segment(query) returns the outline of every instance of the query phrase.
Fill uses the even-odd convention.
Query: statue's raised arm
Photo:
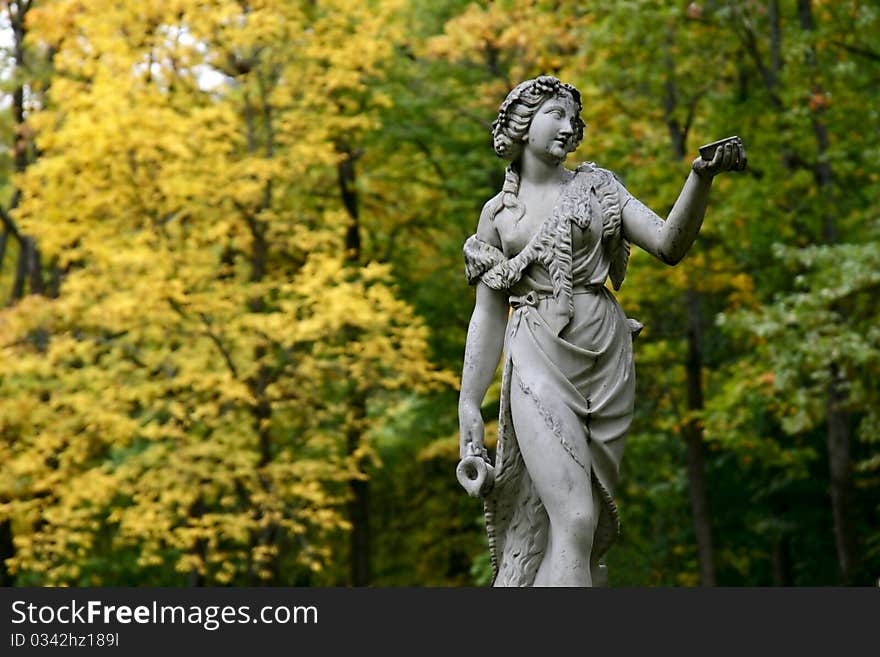
[[[743,143],[739,137],[731,137],[700,147],[701,155],[694,160],[687,180],[666,221],[662,221],[656,214],[635,198],[630,197],[623,210],[624,233],[629,240],[668,264],[675,265],[682,259],[695,240],[700,229],[708,202],[710,188],[714,176],[725,171],[743,171],[748,164]]]

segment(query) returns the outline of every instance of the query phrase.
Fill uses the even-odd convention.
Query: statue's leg
[[[573,410],[555,403],[551,381],[544,387],[540,381],[530,386],[523,386],[514,370],[511,386],[511,409],[517,440],[523,459],[549,517],[550,527],[548,546],[535,580],[535,585],[556,586],[592,586],[590,554],[598,517],[598,502],[595,498],[590,475],[590,455],[580,420]]]

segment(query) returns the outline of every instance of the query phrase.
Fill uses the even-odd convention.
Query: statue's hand
[[[714,155],[710,161],[698,157],[693,161],[692,168],[700,177],[710,179],[719,173],[732,170],[741,171],[745,169],[747,164],[747,159],[742,140],[737,140],[725,143],[716,149]]]
[[[484,424],[479,407],[469,404],[464,404],[459,406],[460,440],[460,458],[464,458],[469,455],[474,454],[486,455],[484,444]]]

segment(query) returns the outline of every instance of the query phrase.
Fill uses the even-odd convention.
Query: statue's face
[[[572,140],[576,132],[576,123],[578,116],[578,107],[571,95],[567,94],[561,94],[548,99],[538,108],[533,117],[527,134],[524,148],[540,159],[549,163],[561,163],[572,149]]]

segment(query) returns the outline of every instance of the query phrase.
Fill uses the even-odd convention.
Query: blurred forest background
[[[631,192],[665,217],[702,143],[738,133],[747,145],[749,170],[716,178],[702,234],[682,264],[672,269],[636,252],[618,299],[646,327],[636,343],[638,397],[619,490],[623,534],[607,556],[611,586],[770,585],[875,585],[880,574],[880,215],[880,8],[876,0],[554,1],[545,0],[4,0],[0,5],[3,45],[0,153],[0,585],[482,585],[490,578],[481,506],[457,485],[457,384],[473,293],[464,280],[460,245],[475,228],[481,205],[501,188],[504,164],[492,153],[489,127],[506,92],[520,80],[547,72],[576,85],[584,96],[585,140],[568,164],[589,160],[618,172]],[[497,389],[483,406],[490,435],[497,412]]]

